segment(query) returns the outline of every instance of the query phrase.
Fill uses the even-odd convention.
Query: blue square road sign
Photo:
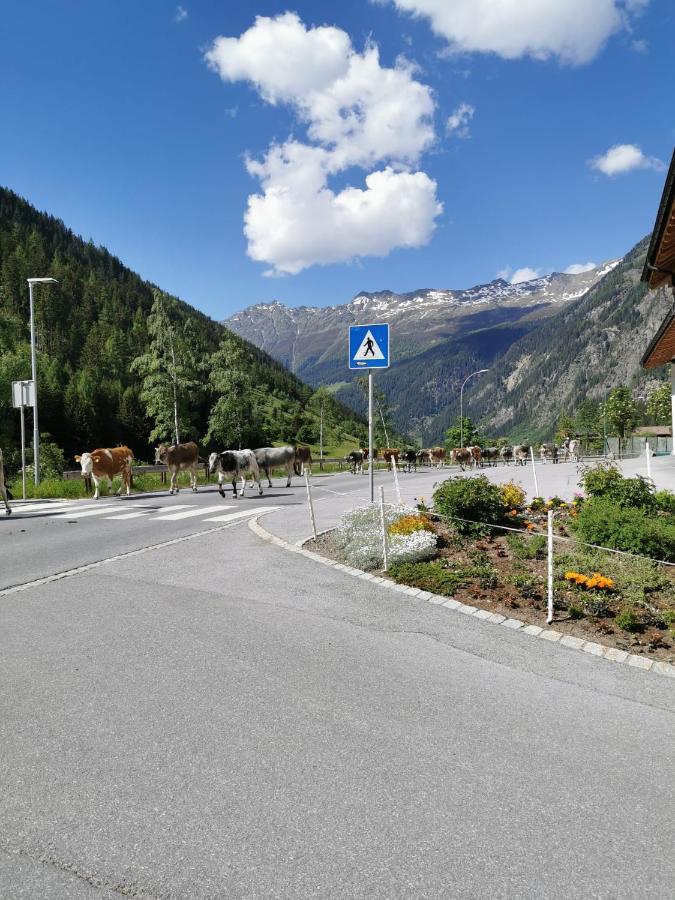
[[[349,366],[351,370],[382,369],[389,367],[389,324],[368,324],[366,325],[349,326]]]

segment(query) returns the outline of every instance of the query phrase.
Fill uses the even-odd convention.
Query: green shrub
[[[46,478],[36,486],[33,481],[27,479],[26,492],[27,499],[79,499],[89,496],[85,490],[83,479],[65,480],[58,478]],[[22,497],[22,482],[20,477],[11,483],[10,488],[16,501]]]
[[[608,464],[601,464],[585,470],[581,478],[581,483],[588,496],[594,498],[603,498],[611,500],[625,508],[641,508],[652,512],[657,508],[654,495],[648,482],[640,476],[625,478],[620,471],[613,463]]]
[[[584,614],[584,611],[581,606],[573,602],[568,605],[567,611],[570,618],[576,620],[583,618]]]
[[[615,621],[617,626],[623,630],[628,631],[635,631],[639,626],[639,620],[634,610],[630,606],[625,606],[617,615]]]
[[[646,514],[646,510],[639,508],[623,507],[617,502],[604,498],[593,498],[582,506],[573,524],[579,538],[585,542],[668,561],[675,560],[675,523]]]
[[[441,559],[427,562],[405,562],[395,563],[390,566],[388,574],[397,582],[438,594],[450,596],[459,588],[465,585],[469,579],[465,571],[445,568]]]
[[[675,514],[675,493],[668,490],[662,490],[656,492],[653,497],[655,505],[658,510],[672,514]]]
[[[547,539],[545,535],[533,535],[532,537],[524,538],[517,534],[511,533],[507,535],[507,542],[510,550],[516,558],[532,560],[545,558],[546,550]]]
[[[502,522],[507,511],[503,501],[500,486],[492,483],[485,475],[467,478],[457,477],[448,479],[437,488],[433,495],[434,509],[439,515],[472,521],[455,521],[454,523],[458,531],[465,534],[483,534],[488,530],[485,525],[476,523],[496,524]]]
[[[524,598],[529,599],[534,599],[540,595],[542,587],[542,581],[537,575],[514,574],[510,576],[511,583],[516,587]]]

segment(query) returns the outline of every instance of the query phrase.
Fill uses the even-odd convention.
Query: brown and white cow
[[[513,455],[515,460],[515,464],[525,466],[530,456],[530,445],[513,445]]]
[[[400,448],[383,448],[381,451],[383,459],[385,460],[388,470],[392,470],[394,461],[398,467],[400,452]]]
[[[465,467],[473,465],[473,456],[469,448],[463,447],[465,448],[455,448],[452,450],[450,455],[451,463],[459,465],[462,471],[464,471]]]
[[[170,494],[179,492],[177,477],[181,471],[188,471],[190,476],[190,485],[193,492],[197,492],[197,469],[199,461],[199,450],[197,444],[192,442],[169,445],[162,443],[155,449],[155,464],[162,464],[166,465],[171,475],[170,484]]]
[[[430,457],[433,465],[439,468],[444,466],[446,454],[446,449],[443,447],[437,446],[430,449]]]
[[[0,495],[3,500],[7,516],[11,515],[12,510],[9,505],[8,498],[8,491],[5,484],[4,467],[2,450],[0,450]]]
[[[304,475],[306,469],[311,476],[313,461],[310,448],[303,446],[295,446],[295,461],[294,468],[296,475]]]
[[[420,465],[432,465],[432,460],[431,449],[427,448],[421,448],[417,453],[417,460]]]
[[[482,467],[482,449],[479,445],[474,445],[467,448],[470,452],[472,456],[473,460],[472,466],[476,467]]]
[[[126,446],[112,448],[101,448],[75,456],[75,460],[80,463],[83,476],[90,476],[95,486],[94,500],[99,498],[99,484],[101,479],[107,478],[112,485],[113,478],[117,475],[121,475],[122,485],[116,492],[119,496],[124,486],[128,497],[130,493],[131,479],[131,467],[133,459],[133,452]]]

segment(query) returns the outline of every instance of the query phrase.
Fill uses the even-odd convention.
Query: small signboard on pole
[[[369,465],[370,499],[374,504],[374,453],[373,430],[373,369],[388,369],[390,360],[389,339],[389,325],[385,323],[349,326],[349,370],[368,370],[368,407],[369,429]]]
[[[22,498],[26,500],[26,471],[25,448],[25,407],[34,407],[35,403],[34,381],[30,380],[12,382],[12,398],[13,408],[20,408],[21,434],[22,485]]]
[[[351,325],[349,331],[349,368],[353,370],[364,369],[381,369],[389,367],[389,324]]]
[[[29,407],[33,407],[35,395],[34,390],[34,382],[31,380],[17,381],[12,382],[12,402],[14,408]]]

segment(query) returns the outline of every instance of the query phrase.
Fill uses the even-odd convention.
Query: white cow
[[[254,453],[251,449],[238,450],[228,450],[210,453],[208,465],[209,473],[218,472],[218,489],[221,496],[225,498],[224,482],[231,481],[234,497],[237,497],[236,481],[241,477],[241,484],[240,493],[242,497],[245,495],[246,477],[249,473],[258,486],[258,492],[261,496],[263,492],[261,484],[258,464]]]

